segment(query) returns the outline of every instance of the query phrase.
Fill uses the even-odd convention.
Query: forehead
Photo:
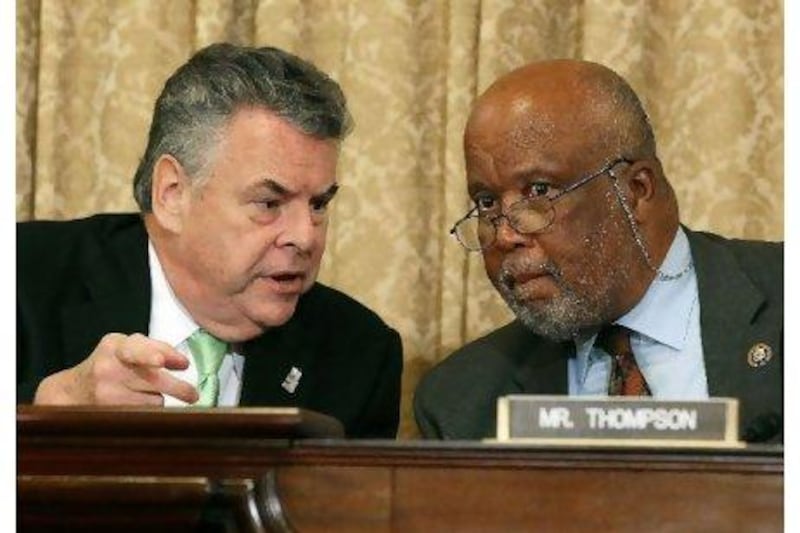
[[[612,136],[614,115],[609,112],[614,108],[612,95],[598,73],[598,66],[584,62],[565,60],[555,60],[534,63],[513,71],[499,79],[482,94],[476,102],[465,129],[464,145],[468,168],[473,166],[473,171],[485,171],[486,163],[491,163],[493,170],[501,174],[512,172],[521,166],[548,169],[562,169],[566,172],[585,170],[598,160],[608,157],[603,148]]]
[[[222,131],[214,158],[212,173],[223,176],[227,180],[246,184],[271,179],[295,189],[311,189],[315,191],[329,186],[336,178],[336,167],[338,160],[338,144],[335,140],[319,139],[303,132],[285,119],[266,109],[258,107],[247,107],[236,111]]]
[[[583,128],[576,126],[573,119],[539,106],[535,106],[529,100],[521,98],[498,105],[477,108],[470,120],[465,133],[464,142],[468,181],[484,183],[494,181],[503,182],[509,185],[512,178],[526,179],[531,176],[541,175],[557,180],[560,175],[566,179],[571,178],[591,160],[591,145]]]

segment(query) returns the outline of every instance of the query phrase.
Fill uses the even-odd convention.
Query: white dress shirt
[[[169,344],[188,357],[190,364],[186,370],[166,370],[176,377],[196,386],[198,382],[197,368],[186,341],[199,327],[176,297],[165,276],[157,255],[150,241],[148,247],[151,287],[151,301],[149,330],[149,337]],[[240,396],[244,363],[244,357],[229,349],[224,357],[217,375],[220,381],[220,388],[218,406],[238,406]],[[189,405],[184,402],[168,395],[164,395],[164,406],[176,407]]]
[[[678,400],[698,400],[708,398],[708,386],[703,354],[700,324],[700,305],[695,271],[693,267],[676,279],[663,280],[656,276],[643,297],[634,308],[615,322],[631,330],[631,347],[637,362],[655,398]],[[569,360],[568,367],[569,395],[603,396],[607,394],[612,358],[594,345],[596,335],[576,339],[576,357]],[[680,227],[659,270],[668,274],[682,272],[692,260],[690,247],[685,233]]]

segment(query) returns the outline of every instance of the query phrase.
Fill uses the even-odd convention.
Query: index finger
[[[186,369],[189,365],[189,359],[167,343],[138,334],[134,334],[126,338],[117,348],[115,355],[121,362],[129,366],[133,366],[157,368],[164,368],[174,370]]]

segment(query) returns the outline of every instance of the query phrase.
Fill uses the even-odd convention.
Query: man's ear
[[[631,210],[637,223],[641,224],[649,218],[656,203],[656,182],[661,171],[660,163],[656,160],[645,160],[635,161],[627,171],[623,182]]]
[[[182,226],[183,215],[190,193],[190,182],[180,162],[170,154],[162,154],[156,162],[153,169],[151,198],[153,214],[160,225],[165,229],[174,233],[180,233]]]

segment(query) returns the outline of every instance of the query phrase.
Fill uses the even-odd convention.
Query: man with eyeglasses
[[[467,250],[482,254],[487,275],[517,317],[513,322],[461,348],[423,377],[414,396],[415,417],[423,437],[470,440],[495,436],[496,398],[512,393],[588,395],[651,395],[657,398],[696,400],[712,397],[739,398],[741,439],[752,441],[782,440],[783,244],[726,239],[680,226],[676,196],[662,169],[648,117],[632,88],[618,74],[603,66],[585,61],[555,60],[529,64],[499,79],[478,99],[469,118],[464,137],[468,191],[474,205],[450,230]]]

